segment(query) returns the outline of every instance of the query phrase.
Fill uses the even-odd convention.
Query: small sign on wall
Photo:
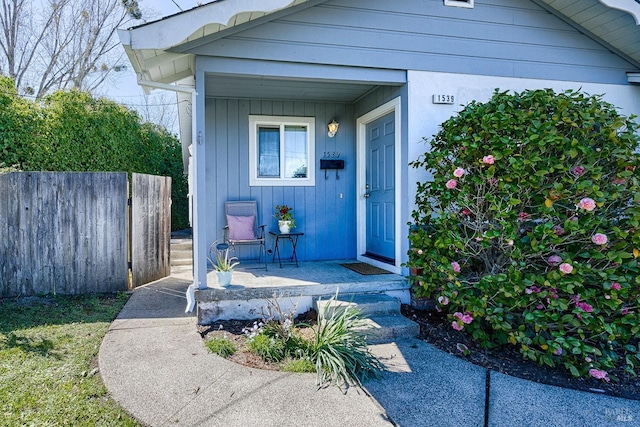
[[[434,94],[432,97],[432,103],[435,104],[453,104],[455,103],[455,99],[454,95],[448,94]]]

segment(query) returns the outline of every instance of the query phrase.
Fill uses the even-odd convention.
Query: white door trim
[[[397,274],[401,274],[401,233],[402,229],[401,218],[401,196],[402,192],[401,169],[401,99],[398,97],[359,117],[356,122],[357,136],[356,142],[357,158],[357,179],[356,183],[357,203],[357,259],[362,262],[366,262]],[[395,172],[395,266],[363,256],[366,250],[366,198],[364,197],[366,180],[366,125],[391,112],[395,112],[395,164],[394,168]]]

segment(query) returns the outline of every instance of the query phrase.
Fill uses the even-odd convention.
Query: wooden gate
[[[170,245],[171,223],[171,177],[166,177],[132,173],[131,182],[131,205],[130,240],[132,287],[136,287],[170,275]]]

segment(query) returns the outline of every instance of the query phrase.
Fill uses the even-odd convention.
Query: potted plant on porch
[[[274,216],[278,221],[278,226],[281,233],[285,234],[289,233],[291,229],[296,227],[294,219],[292,213],[293,209],[286,205],[276,205],[275,209],[276,209]]]
[[[224,243],[214,242],[211,247],[210,251],[211,257],[207,258],[211,262],[216,273],[218,285],[223,288],[228,287],[231,282],[234,267],[240,264],[237,257],[229,257],[229,243]]]

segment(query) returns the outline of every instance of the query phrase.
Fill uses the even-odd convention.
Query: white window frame
[[[266,116],[253,115],[249,115],[249,168],[250,186],[315,186],[315,117],[309,117]],[[258,127],[263,126],[280,127],[280,145],[281,153],[284,153],[284,127],[288,125],[297,126],[303,125],[307,127],[307,153],[308,161],[306,178],[268,178],[258,177]],[[281,174],[284,175],[284,161],[281,161]],[[282,155],[280,159],[285,159]]]
[[[474,8],[474,0],[444,0],[444,4],[445,6],[449,6],[465,8]]]

